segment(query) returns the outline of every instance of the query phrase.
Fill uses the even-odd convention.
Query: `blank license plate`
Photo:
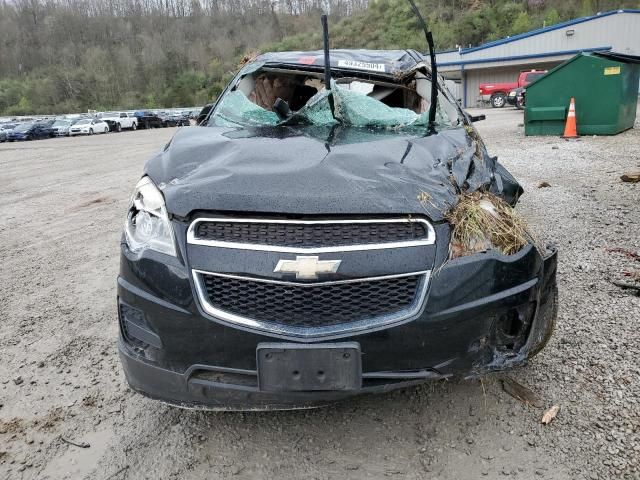
[[[259,384],[260,389],[264,391],[319,391],[356,390],[361,388],[361,357],[359,344],[355,342],[317,344],[311,345],[284,343],[260,343],[257,348],[257,361]]]

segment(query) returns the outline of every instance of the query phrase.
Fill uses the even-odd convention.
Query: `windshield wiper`
[[[427,132],[430,134],[436,133],[435,125],[436,123],[436,115],[438,91],[437,78],[437,69],[436,58],[434,50],[434,44],[432,32],[429,30],[425,21],[413,0],[408,0],[414,13],[418,18],[425,35],[429,50],[431,75],[431,96],[429,110]]]

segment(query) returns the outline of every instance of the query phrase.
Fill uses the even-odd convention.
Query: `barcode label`
[[[372,71],[381,72],[385,72],[385,64],[348,60],[338,60],[338,67],[355,69]]]

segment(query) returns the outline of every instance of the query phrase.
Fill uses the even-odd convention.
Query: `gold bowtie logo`
[[[279,260],[273,272],[280,273],[287,273],[291,274],[295,273],[297,279],[311,280],[318,278],[318,274],[323,274],[336,273],[341,263],[341,260],[319,260],[319,256],[296,256],[296,260]]]

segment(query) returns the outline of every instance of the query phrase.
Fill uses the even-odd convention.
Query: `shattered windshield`
[[[331,126],[338,123],[344,126],[392,129],[396,130],[427,126],[431,83],[429,78],[419,70],[398,81],[377,81],[366,78],[344,77],[332,81],[331,92],[327,91],[320,75],[316,73],[270,69],[259,69],[246,73],[221,100],[209,121],[209,125],[231,127],[247,127],[289,125]],[[438,99],[436,114],[436,126],[443,128],[458,126],[460,122],[457,107],[442,93]],[[331,103],[333,97],[333,113]]]

